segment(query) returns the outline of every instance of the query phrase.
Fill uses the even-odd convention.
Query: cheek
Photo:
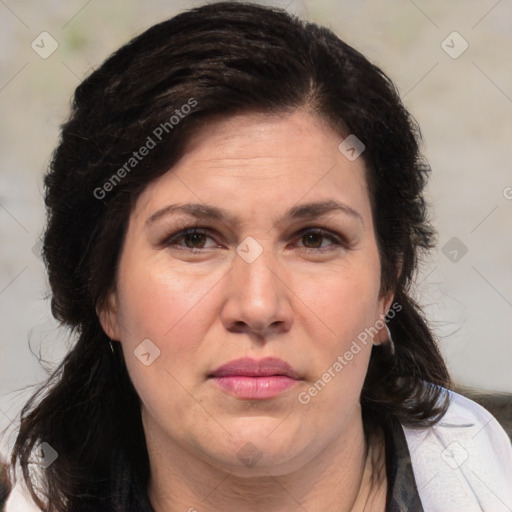
[[[143,264],[132,264],[128,258],[124,266],[124,271],[120,273],[120,294],[119,312],[120,320],[126,328],[127,340],[132,343],[149,338],[166,348],[174,338],[176,343],[187,338],[185,330],[197,327],[197,323],[191,319],[198,314],[198,306],[208,290],[213,286],[212,278],[192,279],[182,276],[169,265],[161,262],[154,263],[148,260]],[[180,335],[178,340],[176,335],[178,331]]]
[[[173,375],[182,380],[193,363],[195,353],[199,347],[202,336],[200,329],[204,322],[200,322],[201,300],[204,296],[206,283],[197,286],[161,265],[145,261],[141,264],[126,258],[120,269],[118,288],[118,321],[120,328],[123,351],[128,370],[135,386],[144,401],[151,400],[151,390],[175,388],[176,383],[172,380]],[[151,354],[141,359],[141,351],[140,347],[150,347],[142,353]]]
[[[371,265],[355,269],[342,268],[324,275],[319,275],[313,280],[301,284],[296,288],[297,294],[307,307],[304,314],[308,315],[319,331],[326,334],[320,338],[326,340],[327,345],[333,344],[333,339],[338,341],[334,343],[337,349],[341,349],[367,327],[372,326],[377,319],[379,310],[380,272]]]
[[[374,325],[378,314],[378,298],[379,284],[378,279],[367,274],[367,278],[347,274],[334,280],[316,281],[314,287],[304,288],[305,303],[311,308],[306,313],[312,322],[303,322],[309,332],[305,333],[309,340],[308,359],[312,371],[308,376],[308,385],[304,387],[298,397],[299,403],[304,405],[304,411],[313,423],[327,435],[329,430],[333,435],[344,427],[345,423],[358,403],[361,391],[367,371],[372,349],[372,340],[365,330]]]
[[[303,283],[296,293],[308,308],[300,308],[305,312],[301,322],[306,330],[306,337],[310,340],[308,349],[309,357],[309,365],[313,370],[309,376],[310,385],[304,390],[305,394],[301,395],[302,403],[308,402],[310,410],[323,417],[326,413],[331,419],[334,425],[339,426],[358,399],[365,378],[372,349],[372,339],[367,330],[374,325],[379,316],[379,302],[380,274],[377,257],[373,256],[360,265],[341,267],[315,279]]]
[[[197,356],[204,334],[201,330],[205,324],[199,320],[204,317],[204,308],[197,307],[208,302],[204,300],[205,291],[204,286],[191,286],[190,280],[185,279],[159,264],[132,264],[128,258],[121,269],[118,290],[119,290],[118,317],[123,326],[122,348],[130,378],[142,402],[152,417],[161,417],[161,421],[165,423],[165,414],[176,414],[184,408],[190,407],[190,397],[185,390],[191,388],[198,374]],[[149,345],[150,358],[141,358],[140,343],[146,344],[149,339],[156,349]]]

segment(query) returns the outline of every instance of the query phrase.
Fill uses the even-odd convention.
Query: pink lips
[[[234,360],[216,369],[210,376],[215,384],[227,392],[243,399],[264,399],[273,397],[296,384],[300,379],[298,374],[287,362],[276,358],[268,357],[258,361],[248,358]]]

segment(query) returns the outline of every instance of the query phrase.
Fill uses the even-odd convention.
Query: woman
[[[420,253],[434,246],[434,232],[427,219],[423,191],[429,171],[419,152],[419,132],[387,76],[327,29],[294,18],[280,10],[238,3],[217,3],[194,9],[155,26],[119,50],[77,88],[71,114],[45,180],[48,221],[43,250],[53,294],[52,314],[77,334],[77,342],[47,386],[25,406],[12,461],[20,464],[33,501],[46,511],[336,511],[499,511],[511,506],[512,449],[504,431],[486,410],[451,391],[447,369],[420,309],[409,294]],[[37,453],[39,472],[30,462]]]

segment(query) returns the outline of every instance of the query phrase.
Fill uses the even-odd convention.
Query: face
[[[337,148],[343,138],[310,114],[299,112],[282,116],[242,115],[208,125],[190,142],[186,154],[169,172],[148,185],[133,208],[120,260],[116,286],[99,318],[108,336],[120,341],[130,376],[142,402],[142,415],[146,437],[168,454],[183,450],[189,456],[240,475],[269,471],[276,475],[297,469],[362,425],[359,398],[368,366],[372,339],[362,342],[364,330],[376,325],[390,306],[390,297],[380,297],[380,266],[362,157],[350,162]],[[252,359],[234,364],[223,372],[214,372],[222,365],[241,358]],[[184,211],[175,206],[200,205]]]

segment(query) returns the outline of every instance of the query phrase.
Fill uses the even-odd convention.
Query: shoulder
[[[415,478],[425,512],[445,512],[449,510],[508,512],[512,511],[512,445],[509,438],[497,420],[485,409],[477,403],[454,392],[445,390],[449,395],[450,406],[444,416],[432,427],[417,429],[403,427],[410,453]]]

